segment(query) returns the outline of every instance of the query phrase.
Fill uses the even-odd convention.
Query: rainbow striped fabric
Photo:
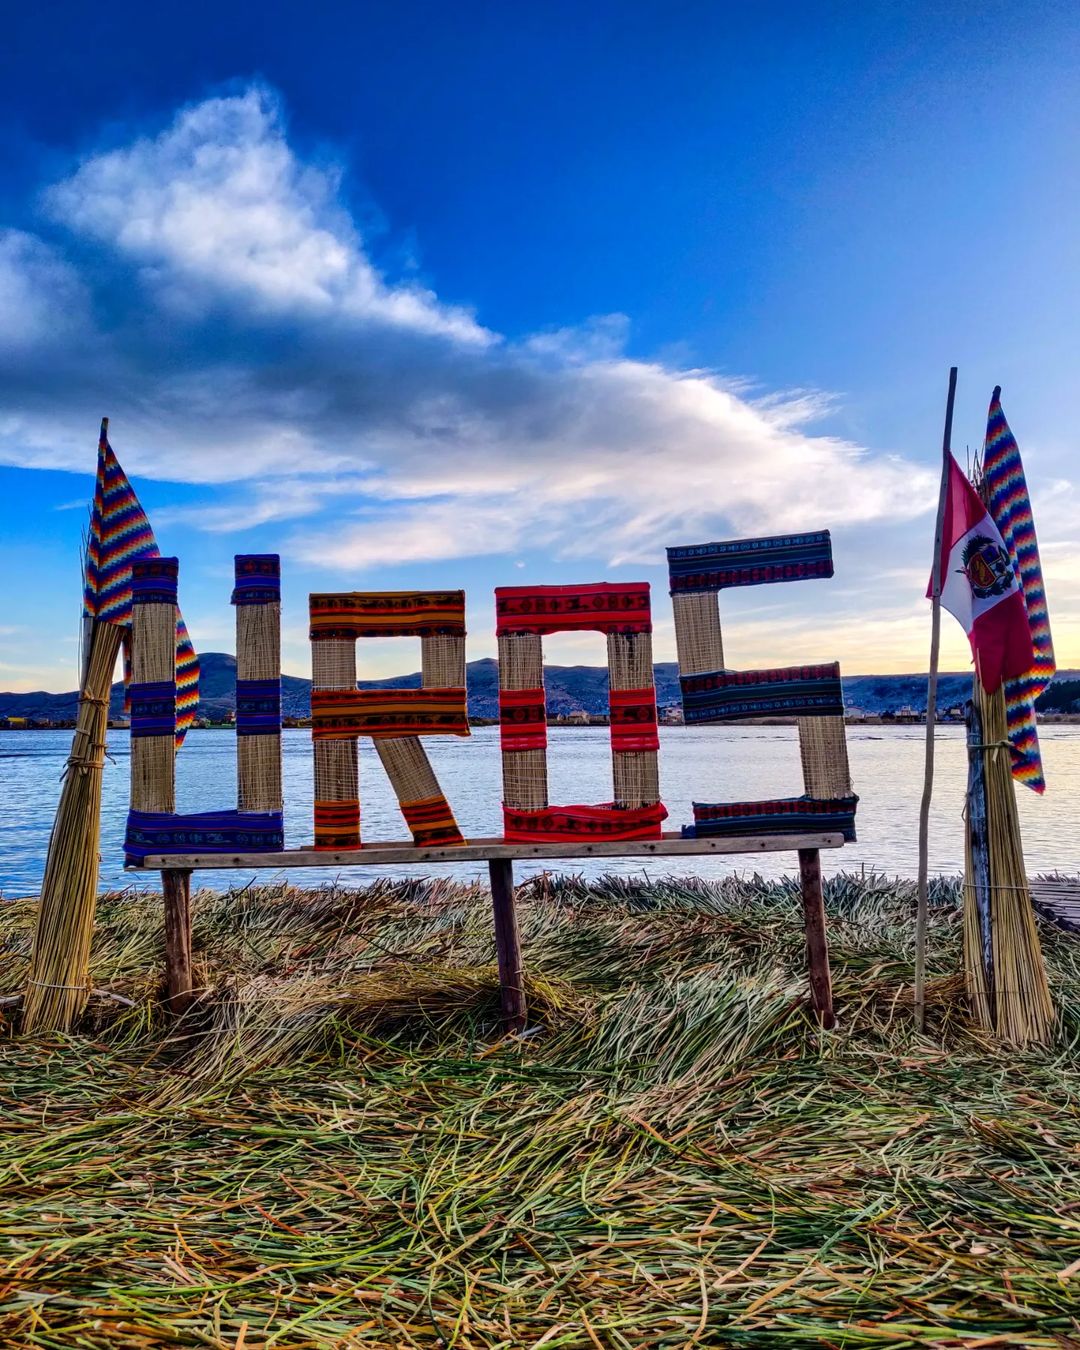
[[[139,557],[159,557],[159,550],[148,520],[109,443],[104,425],[98,447],[97,477],[87,552],[83,610],[87,616],[130,628],[132,616],[132,561]],[[193,725],[199,699],[199,662],[185,624],[178,610],[176,627],[177,745],[181,744],[188,728]]]
[[[1049,685],[1056,667],[1033,515],[1019,449],[1002,410],[999,387],[994,390],[990,403],[983,455],[983,466],[989,510],[1008,550],[1024,594],[1036,662],[1026,674],[1005,682],[1008,737],[1012,748],[1012,777],[1041,794],[1045,787],[1034,706],[1035,699]]]

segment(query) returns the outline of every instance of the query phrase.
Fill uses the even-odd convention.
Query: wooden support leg
[[[489,870],[493,902],[493,909],[500,984],[503,1024],[507,1034],[524,1030],[527,1016],[520,937],[514,898],[513,865],[510,859],[489,859]]]
[[[830,1029],[835,1025],[821,874],[820,855],[817,849],[798,850],[812,1005],[823,1028]]]
[[[176,1016],[185,1012],[193,1001],[193,981],[191,943],[190,889],[191,870],[168,869],[162,871],[164,902],[166,989],[168,1007]]]

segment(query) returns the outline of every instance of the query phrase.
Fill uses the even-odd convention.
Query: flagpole
[[[932,568],[931,596],[932,600],[930,666],[928,678],[924,783],[920,807],[915,970],[915,1012],[917,1029],[921,1032],[925,1024],[925,983],[928,906],[928,825],[933,786],[942,581],[941,564],[945,508],[951,450],[951,435],[958,368],[952,367],[950,371],[942,450],[942,463]]]

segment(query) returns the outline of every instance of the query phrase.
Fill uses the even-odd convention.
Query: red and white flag
[[[994,692],[1002,682],[1030,670],[1034,657],[1024,595],[999,530],[954,457],[950,453],[940,558],[941,604],[958,619],[968,635],[980,681],[988,692]],[[933,578],[926,594],[932,596]]]

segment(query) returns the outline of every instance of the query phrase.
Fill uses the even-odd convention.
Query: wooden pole
[[[997,1033],[997,1022],[993,936],[987,789],[983,723],[979,708],[979,699],[977,689],[968,707],[967,726],[967,745],[969,760],[967,792],[967,823],[973,897],[978,918],[983,977],[990,1029]]]
[[[190,886],[191,871],[187,870],[170,869],[161,871],[164,902],[166,981],[167,1005],[172,1013],[179,1016],[189,1008],[194,998],[191,941]]]
[[[820,854],[817,849],[798,849],[812,1005],[822,1027],[829,1030],[835,1026],[821,874]]]
[[[514,899],[513,864],[510,858],[490,859],[489,866],[501,995],[502,1016],[505,1032],[510,1033],[520,1032],[525,1029],[527,1015],[520,936]]]
[[[933,786],[939,649],[940,639],[941,556],[951,447],[951,435],[958,368],[952,367],[950,371],[942,450],[942,463],[931,578],[931,644],[927,699],[924,783],[920,806],[919,829],[918,889],[915,954],[915,1017],[918,1030],[923,1031],[925,1024],[925,981],[928,908],[928,828]]]

